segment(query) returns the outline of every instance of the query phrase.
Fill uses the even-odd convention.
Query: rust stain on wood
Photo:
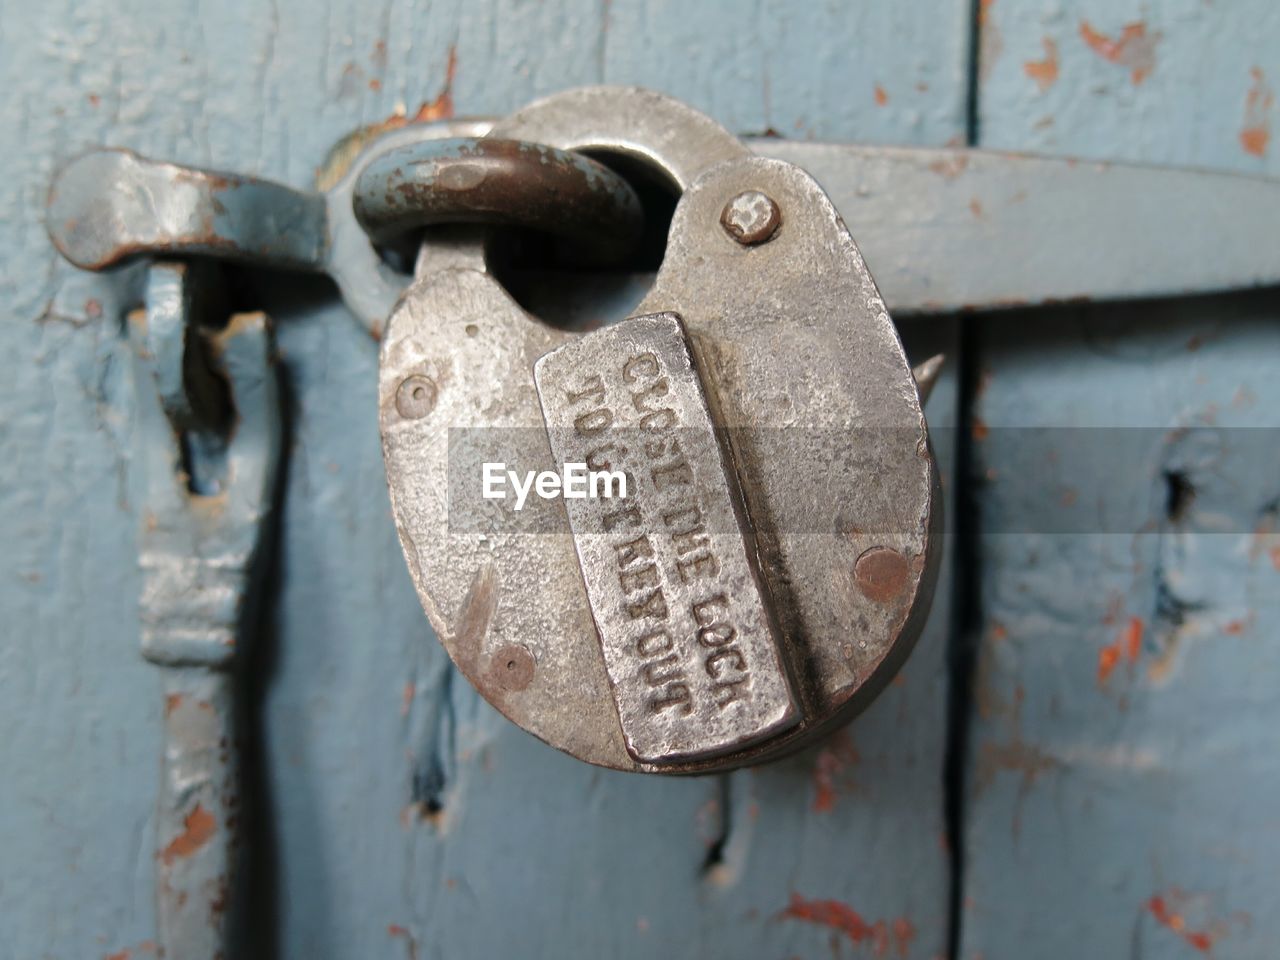
[[[1211,952],[1216,938],[1209,930],[1192,929],[1185,920],[1178,902],[1184,898],[1176,892],[1164,895],[1156,894],[1147,901],[1146,909],[1160,924],[1173,932],[1185,942],[1197,950],[1206,953]]]
[[[814,787],[813,811],[817,813],[829,813],[835,808],[837,796],[849,792],[855,787],[849,773],[850,769],[858,764],[860,756],[847,731],[840,731],[818,752],[812,776]]]
[[[1097,30],[1086,20],[1081,20],[1079,34],[1086,45],[1104,60],[1129,69],[1132,83],[1139,86],[1153,72],[1155,65],[1155,48],[1161,37],[1158,33],[1149,33],[1144,22],[1132,22],[1123,26],[1118,37],[1113,38]]]
[[[1244,125],[1238,136],[1242,147],[1249,154],[1260,157],[1265,155],[1270,140],[1270,114],[1274,101],[1274,96],[1262,70],[1256,66],[1251,69],[1252,84],[1246,95]]]
[[[1059,76],[1059,54],[1056,42],[1051,37],[1043,37],[1042,42],[1045,57],[1041,60],[1024,61],[1023,69],[1026,75],[1035,81],[1041,93],[1046,91],[1055,84]]]
[[[978,56],[978,68],[980,80],[986,80],[1003,50],[1003,41],[1002,36],[992,17],[995,0],[980,0],[978,12],[979,47]]]
[[[869,946],[874,956],[885,957],[891,948],[898,957],[906,957],[916,932],[909,918],[901,917],[888,921],[882,919],[869,923],[855,910],[845,903],[831,899],[807,899],[793,891],[789,904],[779,915],[779,919],[793,919],[829,928],[843,934],[856,946]]]
[[[406,943],[408,960],[417,960],[418,956],[418,945],[416,939],[410,930],[399,924],[390,924],[387,928],[388,936],[399,939],[403,939]]]
[[[454,115],[453,87],[456,76],[458,62],[456,45],[450,45],[448,54],[445,83],[439,94],[431,102],[422,104],[413,119],[417,122],[426,122],[447,119],[451,119]]]
[[[948,180],[956,179],[966,170],[969,162],[968,157],[961,153],[957,153],[947,157],[929,163],[929,169]]]
[[[1098,651],[1097,682],[1100,687],[1105,686],[1117,666],[1123,662],[1135,665],[1141,652],[1141,644],[1145,625],[1143,619],[1131,616],[1125,628],[1118,638]]]
[[[171,865],[176,859],[188,857],[197,852],[216,833],[217,825],[215,817],[199,803],[184,819],[184,831],[165,847],[161,855],[162,862],[166,865]]]

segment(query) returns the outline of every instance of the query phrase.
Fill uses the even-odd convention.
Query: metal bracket
[[[892,312],[938,313],[1092,299],[1169,296],[1280,283],[1280,263],[1268,246],[1248,240],[1268,232],[1280,217],[1280,180],[1218,172],[1099,162],[968,149],[871,146],[758,138],[745,141],[752,152],[801,166],[820,183],[846,221]],[[153,162],[119,150],[92,152],[68,163],[50,188],[48,230],[55,245],[73,264],[100,270],[135,256],[193,254],[329,273],[360,323],[380,339],[385,318],[411,279],[383,262],[354,211],[358,185],[367,172],[416,156],[440,158],[429,145],[442,139],[485,136],[493,122],[472,119],[416,124],[345,137],[337,161],[323,175],[324,192],[303,192],[262,180]],[[627,88],[589,88],[573,95],[610,98],[634,91]],[[617,141],[613,150],[646,159],[631,139]],[[566,110],[554,122],[569,131],[575,118]],[[1057,234],[1052,248],[1041,242],[1046,230]],[[636,116],[638,128],[652,119]],[[456,175],[461,157],[451,156]]]
[[[142,654],[163,669],[165,745],[157,815],[157,896],[159,940],[165,956],[208,960],[228,954],[230,879],[234,871],[239,798],[232,667],[247,642],[254,617],[253,588],[260,569],[264,526],[271,511],[280,454],[280,413],[268,319],[262,313],[235,315],[221,332],[207,333],[194,322],[212,291],[209,279],[194,265],[160,262],[149,267],[145,310],[131,315],[129,335],[134,346],[140,467],[145,494],[140,547]]]

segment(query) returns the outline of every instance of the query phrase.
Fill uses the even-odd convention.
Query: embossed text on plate
[[[585,463],[588,470],[622,471],[627,477],[626,498],[566,498],[565,505],[628,750],[640,762],[659,763],[710,757],[746,748],[796,724],[799,717],[758,573],[741,523],[732,468],[718,440],[679,317],[668,313],[634,318],[586,335],[538,359],[535,378],[553,454],[561,464]]]

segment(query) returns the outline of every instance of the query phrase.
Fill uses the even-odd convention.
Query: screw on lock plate
[[[589,762],[627,770],[692,774],[770,760],[811,741],[862,709],[905,660],[929,605],[936,562],[937,478],[917,388],[888,314],[854,244],[822,189],[797,166],[757,157],[714,122],[671,99],[635,89],[593,88],[552,96],[496,124],[491,136],[642,160],[682,191],[655,284],[631,318],[582,336],[553,328],[525,312],[490,274],[482,241],[468,236],[428,237],[413,282],[387,322],[380,367],[381,428],[393,510],[413,581],[439,637],[467,679],[506,716],[552,745]],[[487,459],[560,473],[571,463],[624,474],[628,487],[625,499],[568,498],[525,506],[475,499]],[[411,399],[425,382],[430,405]]]

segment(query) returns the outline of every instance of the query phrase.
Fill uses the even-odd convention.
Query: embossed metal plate
[[[589,471],[619,471],[626,477],[626,497],[587,496],[564,499],[575,546],[628,751],[639,761],[655,763],[711,757],[748,747],[796,724],[799,716],[753,556],[743,528],[734,473],[717,436],[679,317],[665,313],[633,318],[574,341],[541,357],[535,365],[536,384],[554,456],[563,464],[585,464]]]

